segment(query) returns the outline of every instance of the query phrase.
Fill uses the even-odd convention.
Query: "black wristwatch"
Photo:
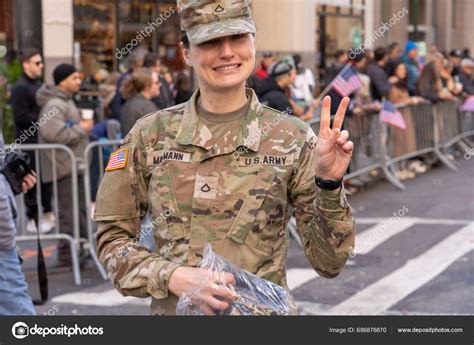
[[[316,184],[320,189],[327,190],[331,190],[329,191],[335,190],[341,187],[343,179],[342,178],[336,181],[330,180],[325,180],[318,177],[315,178]]]

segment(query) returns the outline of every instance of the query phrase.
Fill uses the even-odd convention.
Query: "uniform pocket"
[[[249,194],[230,229],[226,236],[235,242],[248,245],[268,254],[272,254],[277,247],[281,244],[285,220],[286,202],[286,182],[277,176],[274,171],[264,170],[258,174],[253,188],[249,190]]]
[[[165,223],[167,227],[167,231],[171,240],[176,241],[180,239],[185,238],[186,234],[182,218],[179,210],[174,191],[172,179],[169,168],[166,162],[152,169],[149,190],[149,202],[150,202],[154,217],[160,217],[164,220],[161,224]],[[165,233],[161,232],[158,237],[162,240],[166,240],[168,236]],[[161,229],[164,225],[159,225]],[[157,211],[161,214],[156,214]]]

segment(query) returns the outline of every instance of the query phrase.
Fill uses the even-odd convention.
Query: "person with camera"
[[[0,131],[0,315],[35,315],[36,313],[31,299],[28,294],[28,290],[26,282],[20,266],[21,261],[18,252],[15,241],[16,229],[16,224],[18,217],[14,195],[12,188],[3,172],[8,168],[5,161],[7,152],[4,146],[3,137]],[[34,172],[30,172],[19,181],[19,189],[24,193],[33,188],[36,183],[36,176]]]

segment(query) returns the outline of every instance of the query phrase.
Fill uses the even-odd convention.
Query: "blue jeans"
[[[24,275],[21,269],[19,258],[16,249],[14,248],[7,251],[0,250],[0,315],[35,315],[36,313],[31,299],[28,294],[28,290]]]

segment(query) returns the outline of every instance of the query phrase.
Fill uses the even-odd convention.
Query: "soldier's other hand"
[[[208,270],[200,268],[188,267],[178,267],[171,274],[168,286],[168,290],[179,297],[184,293],[192,293],[192,302],[197,305],[205,315],[216,315],[216,311],[221,310],[225,310],[231,306],[229,302],[235,299],[236,295],[227,285],[236,285],[235,277],[229,273],[218,273],[210,274]]]
[[[36,175],[33,171],[32,174],[30,174],[26,175],[23,179],[22,185],[22,189],[23,193],[25,193],[29,190],[33,188],[36,183]]]

